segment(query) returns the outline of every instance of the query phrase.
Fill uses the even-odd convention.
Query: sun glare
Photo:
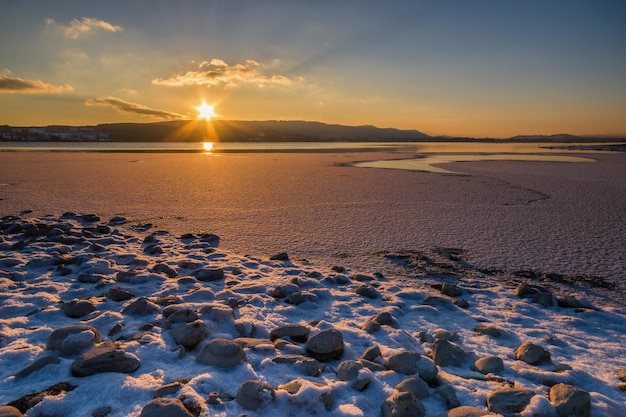
[[[203,103],[195,109],[198,111],[198,117],[202,119],[209,120],[210,120],[215,116],[214,107],[213,105],[209,105],[204,102]]]

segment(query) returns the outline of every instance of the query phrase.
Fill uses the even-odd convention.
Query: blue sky
[[[7,1],[0,2],[0,124],[23,125],[67,124],[74,125],[132,121],[143,122],[197,117],[197,108],[203,101],[214,106],[219,118],[242,120],[311,120],[352,125],[371,124],[382,127],[415,128],[430,134],[504,137],[519,134],[626,134],[626,2],[622,1],[366,1],[101,1]]]

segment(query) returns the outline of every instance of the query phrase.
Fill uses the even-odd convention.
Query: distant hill
[[[402,130],[390,128],[379,128],[372,126],[352,126],[334,125],[317,122],[295,121],[237,121],[215,120],[209,122],[200,120],[176,121],[140,124],[132,123],[101,124],[94,127],[97,131],[108,135],[110,141],[165,141],[190,142],[213,141],[233,142],[260,141],[350,141],[401,141],[426,139],[430,136],[416,130]]]

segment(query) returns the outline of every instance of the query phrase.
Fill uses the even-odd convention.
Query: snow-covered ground
[[[160,388],[162,397],[180,399],[190,414],[199,416],[280,415],[376,416],[402,380],[419,377],[426,379],[420,401],[427,416],[437,416],[456,404],[487,410],[487,399],[492,393],[509,388],[532,390],[521,416],[557,416],[548,394],[551,386],[561,383],[578,387],[590,394],[592,416],[621,416],[626,404],[626,393],[620,390],[618,371],[626,368],[626,313],[622,308],[598,305],[584,296],[597,282],[566,284],[569,276],[512,275],[498,270],[478,269],[466,261],[464,251],[445,247],[422,252],[380,253],[377,262],[397,275],[384,275],[370,265],[361,269],[343,269],[341,265],[321,265],[298,259],[244,256],[219,249],[217,236],[197,234],[173,235],[147,224],[126,223],[123,218],[101,219],[94,216],[68,214],[43,218],[4,218],[0,238],[0,405],[13,404],[28,416],[136,416],[187,415],[143,410]],[[137,369],[108,368],[100,363],[93,375],[79,377],[76,364],[89,348],[115,341],[118,352],[140,363]],[[235,340],[243,347],[244,359],[229,369],[197,361],[213,339]],[[329,329],[340,331],[344,348],[333,357],[316,362],[310,359],[318,354],[309,344],[316,334]],[[534,366],[516,358],[516,348],[528,341],[547,349],[551,358]],[[239,390],[249,379],[269,383],[251,407]],[[503,367],[485,374],[471,369],[477,359],[491,356],[501,358]],[[543,302],[514,294],[522,282],[543,288]],[[436,342],[450,339],[458,361],[452,363],[434,352]],[[337,371],[359,359],[369,349],[368,361],[360,362],[354,374]],[[275,341],[277,328],[298,324],[298,331]],[[416,352],[401,368],[394,364],[394,354]],[[51,336],[55,330],[79,324],[88,326],[61,336]],[[197,332],[175,337],[175,329],[193,325]],[[115,287],[130,293],[127,300],[119,300]],[[45,395],[23,398],[51,387],[58,389]],[[171,319],[173,310],[185,312],[182,319]],[[448,388],[454,394],[441,395]]]
[[[626,191],[624,154],[584,154],[599,162],[580,164],[495,161],[444,164],[445,168],[468,176],[351,167],[352,161],[405,158],[398,154],[92,154],[0,153],[0,293],[0,406],[13,403],[28,417],[75,416],[230,416],[293,415],[376,416],[401,381],[419,376],[427,381],[416,394],[427,416],[437,416],[456,405],[496,409],[493,394],[508,388],[524,390],[521,416],[557,416],[557,408],[549,393],[554,384],[574,385],[589,394],[592,416],[621,416],[626,405],[625,288],[626,254]],[[344,348],[326,360],[311,346],[332,328],[340,332]],[[534,365],[517,358],[516,349],[528,341],[548,351],[551,358]],[[502,364],[486,374],[471,369],[478,359],[489,357],[490,363]],[[178,411],[154,411],[154,394],[167,398]],[[206,358],[216,342],[232,354],[215,361]],[[266,382],[258,397],[246,394],[249,380]],[[84,365],[86,358],[104,350],[104,365]],[[241,361],[229,369],[218,366],[230,360]],[[286,250],[289,259],[269,259]],[[238,341],[242,351],[221,339]],[[321,343],[338,349],[335,339]],[[274,341],[280,332],[293,332]]]

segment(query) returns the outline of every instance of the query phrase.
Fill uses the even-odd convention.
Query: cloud
[[[17,77],[10,77],[8,71],[5,71],[5,73],[0,75],[0,94],[5,93],[31,94],[42,93],[59,93],[73,91],[73,87],[69,85],[56,86],[44,82],[40,80],[29,80]]]
[[[214,87],[235,88],[244,85],[253,85],[258,87],[275,86],[288,86],[303,80],[301,77],[292,78],[279,74],[267,74],[266,67],[258,62],[253,60],[247,60],[242,64],[229,65],[221,59],[214,58],[209,61],[204,61],[198,66],[198,70],[192,70],[182,74],[178,74],[166,79],[160,78],[155,79],[151,82],[156,85],[171,86],[205,86]]]
[[[83,17],[81,20],[77,19],[73,19],[68,26],[63,25],[59,25],[63,30],[66,37],[73,39],[77,39],[83,35],[93,32],[97,30],[102,30],[110,32],[119,32],[123,30],[122,26],[114,25],[105,21],[93,18]],[[56,24],[54,19],[49,18],[45,20],[47,25],[52,25]]]
[[[112,97],[101,97],[99,98],[86,100],[85,104],[89,106],[98,105],[111,107],[120,112],[137,114],[156,118],[172,120],[173,119],[183,119],[187,116],[163,110],[152,109],[146,106],[140,104],[127,101],[120,98]]]

